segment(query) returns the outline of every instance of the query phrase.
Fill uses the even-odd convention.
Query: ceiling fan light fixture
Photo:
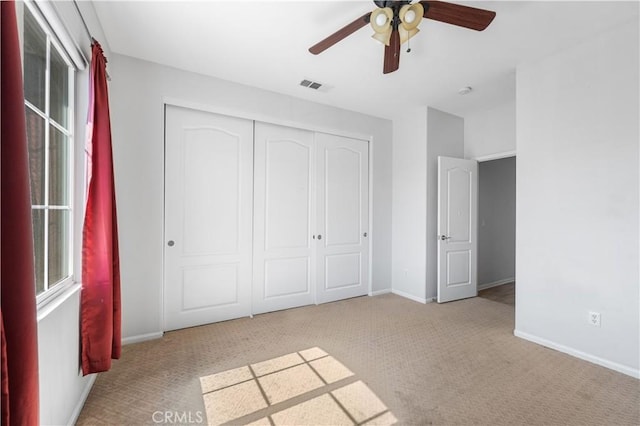
[[[408,4],[401,7],[399,12],[399,16],[401,23],[401,25],[405,30],[410,31],[418,27],[423,17],[424,12],[424,8],[422,4],[418,2],[413,4]]]
[[[418,27],[423,19],[429,19],[477,31],[482,31],[490,25],[497,14],[493,11],[452,3],[446,1],[416,0],[374,0],[376,9],[357,18],[340,29],[309,48],[309,52],[315,55],[319,54],[369,24],[375,32],[373,38],[385,44],[383,68],[383,74],[391,73],[399,69],[401,42],[408,42],[418,31]],[[408,48],[407,53],[412,49]]]
[[[390,44],[391,33],[391,29],[390,29],[385,33],[373,33],[372,38],[387,46]]]
[[[411,24],[416,19],[416,15],[414,11],[412,10],[408,10],[405,14],[404,18],[404,22],[407,24]]]
[[[400,37],[400,41],[402,45],[403,44],[418,33],[420,31],[418,28],[414,28],[410,30],[406,30],[401,25],[398,29]]]
[[[384,8],[379,8],[375,10],[371,13],[370,20],[371,25],[373,29],[376,33],[385,33],[390,30],[393,17],[393,9],[386,7]]]

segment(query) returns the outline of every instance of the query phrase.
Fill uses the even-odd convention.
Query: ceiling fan
[[[399,68],[400,52],[400,45],[419,32],[418,26],[423,17],[454,25],[479,31],[484,30],[492,21],[497,13],[492,11],[440,1],[421,1],[412,3],[411,1],[381,1],[373,0],[377,7],[374,11],[367,13],[350,23],[313,46],[309,50],[312,54],[317,55],[342,40],[356,31],[370,23],[375,32],[373,38],[385,44],[385,49],[383,69],[384,74],[394,72]]]

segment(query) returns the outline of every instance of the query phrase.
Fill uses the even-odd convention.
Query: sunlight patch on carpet
[[[332,384],[354,377],[354,373],[320,348],[315,347],[250,365],[202,377],[200,381],[209,426],[227,423],[253,425],[346,425],[375,425],[384,426],[394,424],[398,421],[385,405],[361,379],[337,388],[334,386],[318,396],[318,392]],[[289,401],[298,398],[295,402],[303,401],[293,405]]]
[[[300,365],[258,378],[258,380],[267,397],[268,401],[270,405],[288,400],[294,397],[324,386],[323,382],[313,371],[308,365]]]

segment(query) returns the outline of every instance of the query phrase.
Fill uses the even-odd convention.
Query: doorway
[[[479,194],[478,217],[478,296],[510,305],[515,307],[515,232],[516,210],[516,156],[509,157],[479,162]]]

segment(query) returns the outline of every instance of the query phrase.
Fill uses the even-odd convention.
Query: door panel
[[[252,186],[253,126],[251,121],[239,119],[182,108],[166,106],[165,233],[165,329],[170,330],[250,315],[252,211]]]
[[[202,266],[184,267],[182,281],[183,285],[182,294],[182,310],[185,311],[203,308],[230,305],[238,303],[238,269],[237,265],[216,265],[214,266]],[[219,285],[210,285],[214,283]]]
[[[478,166],[476,161],[444,157],[438,157],[438,303],[477,296],[477,260]]]
[[[264,263],[265,267],[264,298],[268,300],[275,297],[299,295],[306,295],[310,294],[310,258],[306,256],[304,257],[284,259],[286,258],[266,260]]]
[[[265,185],[266,243],[266,250],[285,248],[309,248],[310,180],[310,169],[311,147],[300,141],[292,140],[262,140],[265,145]],[[258,135],[264,137],[264,127],[259,125]],[[303,137],[312,137],[304,133]],[[286,128],[281,128],[283,133]]]
[[[324,154],[325,207],[326,245],[328,247],[359,244],[361,238],[362,216],[361,211],[362,169],[361,164],[363,160],[361,152],[342,146],[337,146],[330,148],[326,148]]]
[[[238,227],[241,189],[239,175],[241,170],[240,145],[239,135],[225,132],[218,129],[183,129],[183,134],[181,171],[183,180],[184,203],[183,208],[183,243],[179,246],[184,255],[226,254],[237,253],[239,233]],[[219,201],[224,200],[224,205]]]
[[[323,303],[367,294],[369,289],[368,264],[368,226],[368,143],[365,141],[319,133],[316,135],[317,153],[317,186],[318,220],[316,245],[318,270],[317,303]]]
[[[260,313],[300,306],[314,303],[314,294],[315,268],[312,262],[313,250],[311,243],[314,204],[312,194],[314,165],[313,132],[256,122],[255,134],[254,250],[253,312]]]
[[[360,253],[350,253],[346,254],[339,254],[326,256],[325,263],[326,267],[325,274],[325,289],[330,290],[359,286],[361,282],[361,258]]]

